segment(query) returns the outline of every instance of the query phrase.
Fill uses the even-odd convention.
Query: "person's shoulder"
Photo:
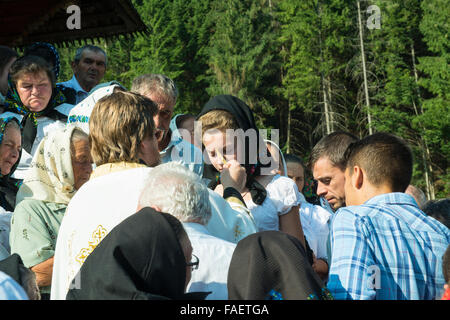
[[[17,204],[14,210],[13,216],[16,218],[25,215],[29,218],[26,219],[29,219],[34,216],[38,216],[42,217],[50,214],[55,213],[58,211],[65,211],[66,205],[50,203],[41,200],[31,199],[24,199]]]
[[[367,214],[367,210],[365,210],[360,206],[345,206],[347,207],[342,207],[337,210],[332,216],[333,225],[340,221],[357,220],[361,220]]]
[[[36,211],[36,209],[41,209],[46,206],[45,202],[40,200],[32,199],[29,198],[21,200],[15,207],[14,214],[15,215],[18,213],[30,211]]]
[[[12,117],[16,118],[19,122],[22,120],[23,116],[19,114],[13,112],[7,111],[0,114],[0,116],[1,119],[4,119]]]
[[[63,82],[59,82],[55,85],[60,86],[62,86],[70,88],[74,88],[73,87],[75,84],[76,79],[74,75],[72,75],[72,77],[68,80]]]

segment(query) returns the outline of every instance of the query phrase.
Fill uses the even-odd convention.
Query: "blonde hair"
[[[91,148],[91,153],[93,160],[97,166],[107,163],[111,163],[125,161],[139,163],[139,149],[141,141],[148,136],[153,136],[155,128],[153,117],[157,111],[157,106],[150,100],[139,94],[128,92],[118,91],[99,100],[94,107],[89,122],[89,140]]]
[[[204,136],[205,132],[209,130],[214,129],[218,130],[225,134],[227,129],[233,129],[235,130],[239,128],[238,124],[231,113],[227,111],[223,110],[212,110],[201,116],[198,120],[201,121],[202,127],[202,137]]]

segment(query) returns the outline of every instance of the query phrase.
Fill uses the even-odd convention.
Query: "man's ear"
[[[364,179],[364,173],[361,168],[362,167],[356,166],[354,166],[352,170],[353,171],[352,174],[351,178],[352,182],[352,186],[357,190],[361,189],[363,185]]]
[[[72,61],[71,64],[72,71],[74,72],[77,65],[78,64],[74,61]]]

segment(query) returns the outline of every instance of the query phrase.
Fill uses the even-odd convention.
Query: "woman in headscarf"
[[[10,236],[11,252],[19,254],[26,266],[36,273],[37,281],[41,291],[42,299],[49,298],[53,261],[58,232],[68,204],[75,193],[89,178],[92,171],[92,159],[90,153],[88,135],[72,125],[66,128],[57,130],[44,138],[40,144],[32,161],[29,173],[18,191],[16,200],[17,204],[11,222],[11,231]]]
[[[13,181],[10,178],[16,169],[18,165],[22,150],[22,138],[20,125],[17,119],[13,117],[6,118],[0,118],[0,206],[7,211],[13,211],[15,206],[15,200],[18,189],[18,185]]]
[[[197,117],[202,126],[202,143],[210,164],[206,163],[204,170],[204,178],[211,180],[209,187],[221,193],[220,174],[227,166],[236,161],[244,167],[247,174],[247,178],[244,188],[239,191],[246,205],[250,209],[259,231],[268,230],[279,230],[297,237],[305,246],[305,241],[298,213],[301,197],[296,186],[292,180],[286,177],[271,173],[270,155],[264,142],[256,126],[252,111],[242,100],[230,95],[219,95],[212,98],[204,107]],[[234,130],[234,135],[227,135],[227,130]]]
[[[250,235],[239,242],[233,254],[228,273],[227,287],[230,300],[306,300],[312,299],[329,300],[333,298],[311,266],[303,245],[294,237],[278,231],[265,231]]]
[[[0,261],[6,258],[10,255],[10,246],[9,242],[10,224],[12,213],[14,211],[16,195],[18,187],[13,179],[10,179],[11,174],[15,171],[19,161],[21,152],[21,144],[22,140],[20,126],[16,118],[10,117],[11,118],[0,119]]]
[[[61,91],[56,89],[56,82],[54,73],[51,66],[41,57],[33,56],[26,56],[16,60],[13,64],[10,71],[9,88],[4,102],[5,112],[0,115],[1,118],[13,116],[20,121],[23,128],[23,151],[19,166],[14,174],[14,178],[23,179],[38,145],[45,135],[58,128],[63,128],[67,120],[68,109],[65,108],[72,105],[66,103],[67,99]]]
[[[24,56],[31,56],[29,55],[37,56],[42,58],[50,64],[55,75],[55,79],[58,80],[60,72],[60,58],[59,54],[57,50],[54,46],[49,43],[45,42],[36,42],[31,45],[24,50]],[[73,88],[67,87],[61,84],[56,84],[55,89],[57,91],[61,91],[66,98],[66,102],[72,105],[76,105],[76,92]]]
[[[192,248],[188,237],[181,223],[174,217],[168,214],[158,212],[151,208],[146,207],[126,219],[112,229],[87,258],[79,272],[75,277],[66,298],[70,300],[169,300],[204,299],[207,294],[198,292],[185,294],[186,288],[190,280],[192,270],[200,263],[192,254]]]

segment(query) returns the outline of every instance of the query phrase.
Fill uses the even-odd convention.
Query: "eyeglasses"
[[[199,266],[199,259],[196,255],[192,254],[192,259],[194,260],[188,263],[186,263],[186,267],[187,266],[191,267],[192,272],[193,270],[197,270]]]

